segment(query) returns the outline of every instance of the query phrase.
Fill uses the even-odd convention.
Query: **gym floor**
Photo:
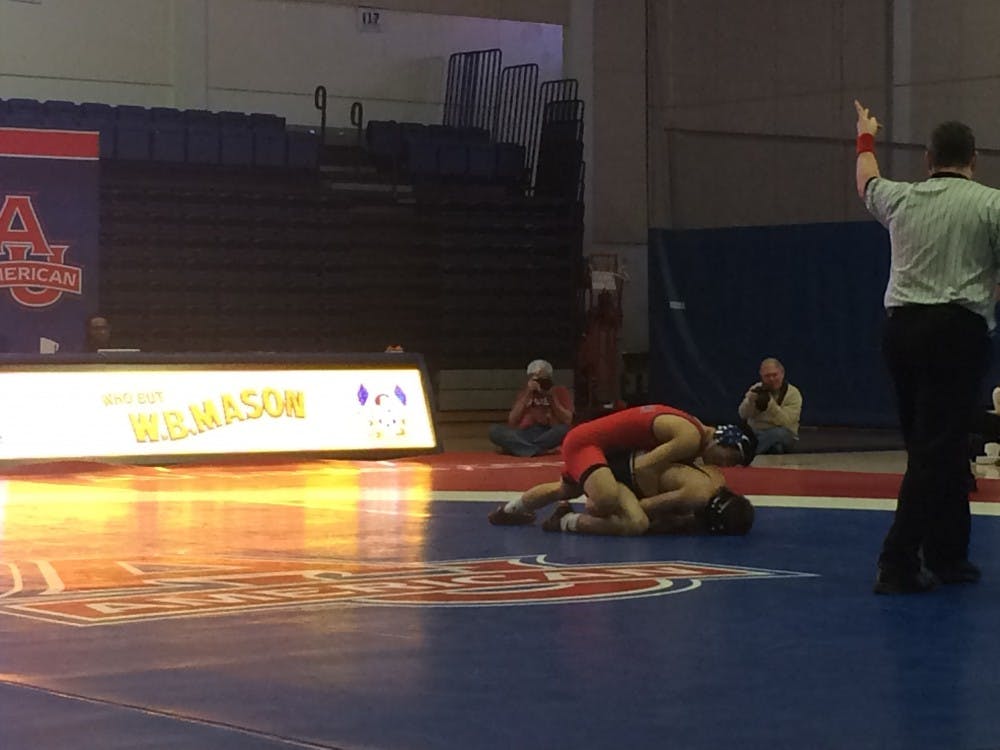
[[[754,530],[745,538],[703,537],[598,538],[487,524],[486,512],[534,483],[559,476],[559,456],[517,460],[486,451],[451,451],[430,457],[392,461],[133,467],[78,463],[24,467],[0,479],[0,746],[6,750],[148,748],[401,750],[611,748],[999,749],[996,624],[1000,619],[1000,480],[982,477],[974,499],[973,558],[984,570],[983,582],[914,596],[881,597],[871,594],[877,550],[890,521],[904,456],[896,451],[760,457],[751,468],[726,469],[729,484],[759,507]]]

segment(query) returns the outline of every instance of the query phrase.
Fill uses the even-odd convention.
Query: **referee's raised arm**
[[[874,152],[874,138],[879,126],[876,118],[869,115],[869,110],[861,105],[858,101],[854,99],[854,103],[857,113],[857,129],[856,150],[857,154],[856,173],[856,182],[858,195],[863,199],[868,182],[880,174],[877,161]]]

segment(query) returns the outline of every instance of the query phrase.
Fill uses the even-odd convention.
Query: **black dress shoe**
[[[877,594],[899,594],[922,593],[934,589],[940,582],[932,572],[924,570],[902,572],[888,568],[879,568],[873,590]]]
[[[946,584],[974,583],[979,581],[981,577],[981,570],[976,566],[967,560],[958,561],[937,566],[930,568],[934,575],[938,578],[941,583]]]

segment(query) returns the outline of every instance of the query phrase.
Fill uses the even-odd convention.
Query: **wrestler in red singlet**
[[[631,449],[650,450],[661,443],[654,434],[653,423],[656,418],[662,415],[678,416],[687,420],[702,434],[702,450],[711,438],[698,419],[683,411],[664,405],[653,404],[626,409],[574,427],[565,437],[561,448],[564,464],[563,477],[582,485],[588,475],[598,468],[609,465],[604,451],[626,446]]]

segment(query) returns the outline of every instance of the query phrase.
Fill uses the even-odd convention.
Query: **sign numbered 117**
[[[381,9],[359,6],[357,9],[359,30],[365,32],[382,32],[386,14]]]

